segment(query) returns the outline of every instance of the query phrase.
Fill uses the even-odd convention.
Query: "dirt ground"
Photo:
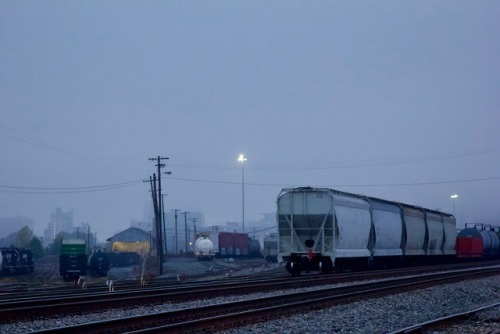
[[[276,264],[269,264],[263,259],[229,259],[215,258],[210,261],[199,260],[195,257],[167,257],[163,264],[163,273],[160,277],[165,278],[169,278],[181,280],[196,277],[202,277],[205,275],[212,277],[219,277],[236,276],[244,274],[255,273],[274,269],[280,267]],[[108,273],[108,277],[112,279],[138,279],[143,274],[147,278],[154,274],[145,270],[144,274],[141,267],[123,267],[121,268],[112,268]]]

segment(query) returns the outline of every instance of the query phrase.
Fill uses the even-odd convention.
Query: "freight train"
[[[105,253],[109,259],[109,263],[110,267],[118,267],[135,266],[140,264],[142,259],[140,255],[136,252],[107,252]]]
[[[87,254],[87,246],[85,240],[79,239],[67,239],[61,241],[60,266],[60,275],[66,280],[76,281],[81,276],[85,276],[89,274],[95,277],[99,277],[106,276],[110,268],[110,262],[109,255],[100,249],[95,250],[89,257]]]
[[[209,260],[215,257],[262,257],[260,244],[258,240],[255,240],[249,237],[248,233],[224,232],[217,232],[215,233],[200,233],[195,241],[194,254],[200,259],[205,260]]]
[[[354,270],[377,267],[394,267],[409,265],[440,263],[456,261],[457,257],[482,257],[485,252],[498,254],[499,238],[493,231],[469,227],[457,235],[455,217],[450,214],[416,206],[325,188],[302,187],[283,189],[277,199],[277,216],[279,245],[278,262],[284,262],[288,272],[295,276],[304,272],[317,271],[321,273],[330,273],[335,271]],[[483,246],[483,252],[478,251]]]
[[[108,254],[104,252],[100,249],[96,249],[90,256],[88,262],[88,270],[89,274],[95,277],[102,277],[106,276],[110,268],[110,260]]]
[[[7,276],[7,275],[26,274],[30,274],[34,272],[34,267],[33,254],[31,250],[26,248],[4,247],[0,249],[0,262],[1,274]]]

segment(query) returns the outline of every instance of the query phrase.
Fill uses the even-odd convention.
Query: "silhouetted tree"
[[[33,238],[34,237],[33,232],[28,226],[23,226],[18,232],[16,236],[16,246],[22,248],[29,248],[30,244],[30,243]]]
[[[33,237],[29,245],[29,247],[32,251],[35,258],[42,258],[44,255],[44,251],[41,240],[37,237]]]
[[[47,248],[47,254],[50,255],[56,255],[60,254],[61,240],[64,239],[66,234],[63,232],[60,233],[55,236],[53,243],[49,244],[49,245]]]

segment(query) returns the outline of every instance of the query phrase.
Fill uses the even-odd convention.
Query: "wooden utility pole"
[[[175,249],[174,254],[178,254],[178,219],[177,221],[178,216],[178,212],[182,211],[179,209],[172,209],[173,212],[174,210],[175,216],[175,228],[174,232],[175,238]]]
[[[187,218],[187,214],[190,213],[186,211],[182,212],[184,213],[185,231],[185,250],[186,254],[188,250],[188,235]]]
[[[156,189],[156,173],[155,175],[154,173],[152,178],[150,177],[151,190],[153,202],[155,217],[156,244],[157,254],[158,259],[159,263],[159,274],[162,275],[163,271],[162,259],[161,252],[161,227],[159,219],[160,219],[158,208],[157,196]]]
[[[153,200],[155,209],[155,214],[157,242],[157,251],[159,262],[159,274],[162,275],[163,273],[163,217],[162,211],[163,206],[162,204],[162,200],[161,175],[161,168],[167,166],[160,161],[170,159],[167,157],[156,156],[158,158],[149,158],[150,161],[157,161],[156,165],[158,172],[158,193],[156,193],[156,182],[154,182],[153,196]]]

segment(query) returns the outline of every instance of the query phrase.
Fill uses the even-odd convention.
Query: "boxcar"
[[[247,256],[249,253],[249,241],[248,234],[242,233],[220,232],[218,236],[219,252],[220,256],[226,257],[227,256]]]

